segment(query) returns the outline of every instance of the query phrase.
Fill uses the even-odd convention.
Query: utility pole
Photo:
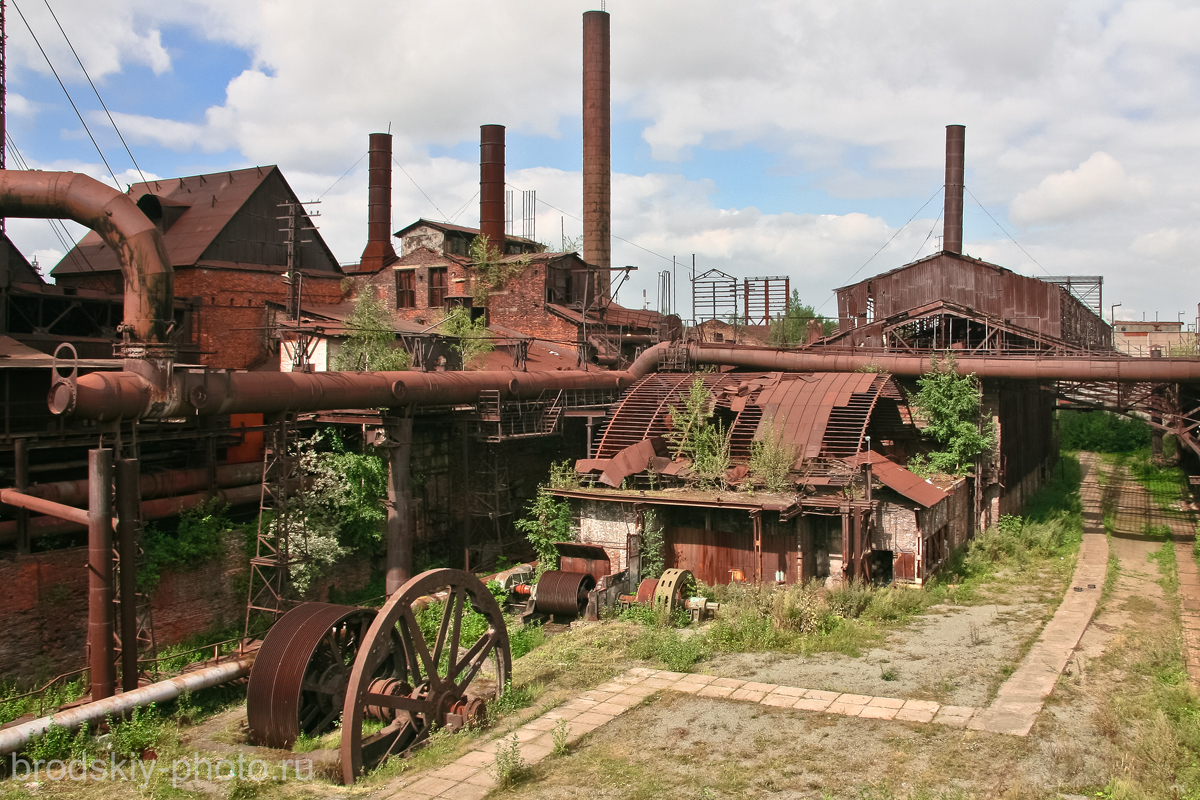
[[[287,320],[297,323],[295,331],[296,338],[292,355],[292,370],[301,372],[305,370],[309,355],[309,336],[300,330],[299,323],[301,317],[302,299],[302,289],[301,256],[299,245],[311,242],[311,239],[299,239],[302,232],[317,229],[311,223],[311,217],[319,216],[319,212],[307,213],[305,205],[318,204],[320,200],[307,203],[297,202],[286,202],[277,204],[278,208],[285,209],[286,213],[276,219],[285,222],[285,226],[279,229],[285,236],[287,270],[283,276],[284,283],[288,286],[287,309]],[[281,344],[283,340],[282,334],[276,329]]]

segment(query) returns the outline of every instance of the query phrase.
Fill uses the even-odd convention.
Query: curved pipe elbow
[[[137,341],[166,343],[168,327],[173,317],[173,273],[161,233],[129,196],[88,176],[76,173],[0,170],[0,217],[70,219],[95,231],[118,255],[124,284],[124,321]]]

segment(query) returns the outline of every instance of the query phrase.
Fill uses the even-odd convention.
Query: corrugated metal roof
[[[949,494],[925,479],[923,479],[880,454],[872,451],[864,458],[863,454],[843,459],[853,466],[861,465],[866,459],[871,462],[873,475],[887,486],[903,496],[925,507],[932,507],[946,498]]]
[[[459,232],[474,235],[481,234],[480,228],[474,228],[420,218],[416,221],[395,232],[393,236],[400,237],[415,228],[421,226],[433,227],[444,232]],[[529,244],[538,244],[530,239],[510,234],[506,234],[505,240]]]

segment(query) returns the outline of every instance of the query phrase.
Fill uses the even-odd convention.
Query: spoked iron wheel
[[[303,603],[285,614],[269,631],[258,653],[247,691],[247,721],[252,742],[276,748],[289,749],[300,734],[319,736],[331,730],[342,712],[346,690],[354,664],[376,612],[368,609],[322,603]],[[375,677],[384,680],[397,677],[395,658],[378,663]]]
[[[477,577],[461,570],[444,569],[427,571],[410,579],[391,597],[372,622],[349,679],[342,716],[341,762],[345,784],[351,784],[363,770],[373,768],[389,755],[402,753],[424,740],[435,727],[455,727],[483,719],[485,695],[495,698],[507,684],[511,671],[511,656],[506,625],[499,605]],[[416,610],[424,608],[436,594],[444,607],[427,639],[418,623]],[[487,629],[473,642],[465,637],[464,622],[469,610],[482,615]],[[382,717],[389,723],[375,734],[363,736],[363,721],[366,716]],[[388,663],[395,664],[393,680],[379,680],[379,668]],[[481,693],[481,672],[489,662],[488,690]],[[468,693],[472,681],[477,681],[475,693]]]

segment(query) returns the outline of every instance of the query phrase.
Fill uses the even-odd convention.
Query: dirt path
[[[1058,609],[1018,669],[1000,688],[993,704],[971,720],[971,729],[1026,736],[1032,728],[1047,696],[1051,694],[1087,628],[1097,606],[1104,582],[1109,549],[1105,534],[1094,457],[1089,453],[1080,456],[1084,527],[1082,544],[1072,584]]]

